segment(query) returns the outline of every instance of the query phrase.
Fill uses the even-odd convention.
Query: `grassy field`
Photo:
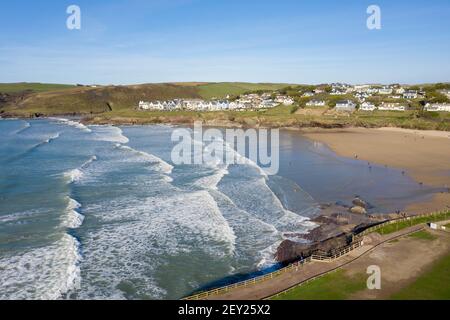
[[[433,235],[429,232],[425,230],[421,230],[423,231],[420,231],[410,235],[409,237],[418,239],[422,240],[426,240],[431,241],[436,239],[437,237]]]
[[[426,217],[412,218],[408,221],[402,221],[394,223],[384,226],[376,231],[377,233],[382,234],[389,234],[403,229],[412,226],[424,223],[434,222],[446,220],[450,218],[450,212],[447,213],[439,214],[432,216]]]
[[[212,83],[210,84],[204,84],[197,87],[199,91],[199,95],[204,99],[219,98],[219,99],[226,98],[227,95],[236,96],[250,91],[265,90],[277,90],[282,89],[290,85],[288,84],[266,84],[262,83],[258,84],[252,83]]]
[[[0,83],[0,93],[15,93],[30,90],[34,92],[43,92],[61,90],[76,87],[72,85],[55,84],[33,83]]]
[[[338,270],[338,271],[328,274],[309,283],[303,285],[292,290],[291,291],[276,298],[273,300],[343,300],[348,299],[352,294],[365,289],[367,276],[362,274],[352,277],[347,276],[343,270]]]
[[[405,288],[402,289],[391,297],[392,299],[399,300],[450,300],[450,255],[448,255],[436,262],[432,268],[421,276],[413,283]]]

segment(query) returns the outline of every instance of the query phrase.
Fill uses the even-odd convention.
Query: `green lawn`
[[[450,217],[450,213],[445,213],[443,214],[438,214],[434,216],[415,218],[411,218],[411,220],[407,221],[403,221],[387,225],[377,230],[376,232],[380,234],[389,234],[403,229],[412,226],[424,223],[446,220]]]
[[[435,240],[437,237],[433,235],[429,232],[425,230],[424,230],[417,232],[410,235],[409,237],[424,240]]]
[[[14,93],[23,91],[27,90],[31,90],[35,92],[42,92],[60,90],[64,89],[73,88],[73,85],[55,84],[32,83],[0,83],[0,93]]]
[[[436,262],[432,269],[421,276],[413,283],[392,296],[391,298],[397,300],[450,300],[450,255],[448,255]]]
[[[365,289],[367,277],[362,274],[352,277],[347,276],[343,270],[338,270],[338,271],[328,274],[311,282],[294,289],[287,293],[277,297],[273,300],[342,300],[349,299],[352,294]]]

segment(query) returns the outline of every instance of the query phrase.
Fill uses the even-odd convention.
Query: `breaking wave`
[[[156,164],[159,170],[160,171],[166,174],[171,174],[173,170],[174,167],[160,158],[152,154],[134,149],[128,146],[123,145],[119,144],[116,144],[116,147],[122,149],[122,150],[126,150],[136,154],[140,156],[146,161],[151,163]]]
[[[83,124],[79,122],[63,118],[50,118],[50,119],[76,128],[86,132],[91,132],[93,131]]]
[[[61,239],[49,245],[18,253],[13,256],[8,255],[0,257],[0,281],[2,290],[0,290],[0,300],[54,300],[62,298],[66,294],[79,287],[80,279],[80,269],[79,265],[81,258],[79,250],[79,242],[73,237],[67,234],[63,234]]]
[[[72,229],[74,229],[79,228],[82,224],[84,220],[84,216],[77,212],[77,209],[81,208],[81,204],[75,200],[69,197],[68,198],[68,204],[67,206],[63,223],[64,223],[65,227]]]
[[[29,122],[25,122],[25,125],[14,133],[19,134],[20,134],[29,129],[30,127],[31,129],[31,124]]]
[[[80,167],[66,172],[64,175],[69,181],[69,183],[74,183],[80,181],[84,174],[83,169],[87,168],[90,164],[97,160],[97,156],[93,156],[81,166]]]
[[[123,131],[119,128],[114,126],[92,126],[94,135],[94,140],[97,140],[118,143],[122,144],[126,144],[130,141],[129,140],[126,136],[123,135]]]

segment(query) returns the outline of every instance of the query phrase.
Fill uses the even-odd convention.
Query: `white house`
[[[275,102],[280,103],[278,104],[283,104],[287,106],[293,105],[294,104],[294,100],[290,97],[286,96],[277,96],[275,100]]]
[[[418,96],[418,92],[414,90],[408,90],[403,93],[403,97],[406,99],[416,99]]]
[[[343,90],[333,88],[330,94],[331,95],[344,95],[348,92],[345,91],[341,91]]]
[[[407,107],[406,106],[399,103],[385,103],[383,102],[378,108],[378,110],[383,111],[406,111]]]
[[[335,109],[338,111],[348,111],[350,112],[355,111],[356,107],[356,105],[353,101],[349,100],[347,100],[337,101]]]
[[[405,93],[405,89],[401,87],[395,90],[396,94],[404,95],[403,94]]]
[[[268,99],[261,101],[261,103],[259,104],[259,108],[266,109],[275,107],[279,105],[279,103],[274,101],[270,99]]]
[[[310,97],[314,96],[315,93],[313,92],[306,92],[304,93],[303,93],[302,97]]]
[[[311,107],[322,107],[326,106],[326,102],[324,100],[320,100],[314,99],[312,100],[310,100],[307,104],[306,102],[306,106]]]
[[[437,103],[433,104],[427,103],[424,108],[426,111],[445,112],[450,112],[450,104],[448,103]]]
[[[365,102],[361,104],[360,109],[362,111],[372,111],[376,110],[376,106],[373,104],[369,102]]]
[[[380,88],[378,91],[378,93],[384,95],[388,95],[392,94],[393,90],[392,88],[388,87],[382,87],[384,88]]]

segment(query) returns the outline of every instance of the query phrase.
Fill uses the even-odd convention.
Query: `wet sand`
[[[437,131],[423,131],[392,128],[371,129],[359,128],[349,128],[347,129],[306,129],[301,131],[307,138],[325,143],[339,155],[375,163],[376,164],[396,168],[404,171],[419,183],[440,188],[450,188],[450,133]],[[431,200],[411,205],[405,210],[409,213],[418,213],[429,212],[446,208],[450,205],[450,193],[437,193]]]

